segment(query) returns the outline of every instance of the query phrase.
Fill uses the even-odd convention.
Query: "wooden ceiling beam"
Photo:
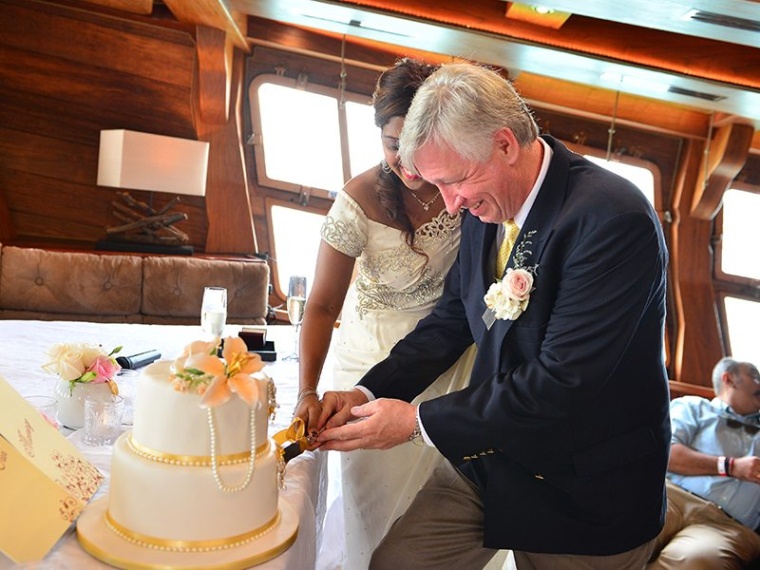
[[[755,129],[750,125],[739,123],[731,123],[717,129],[701,161],[697,183],[693,197],[690,213],[692,217],[702,220],[711,220],[720,208],[723,195],[743,167],[747,160]]]
[[[500,35],[509,40],[529,42],[559,50],[565,50],[618,61],[626,62],[664,72],[669,72],[760,90],[760,69],[757,64],[757,50],[741,45],[693,36],[640,27],[575,15],[569,18],[559,29],[506,17],[504,3],[493,0],[475,0],[468,2],[457,0],[341,0],[335,3],[355,5],[404,17],[437,22],[474,31]]]
[[[92,4],[112,9],[143,15],[151,15],[153,8],[153,0],[86,0],[86,2]]]
[[[513,2],[505,2],[505,17],[513,20],[550,28],[555,30],[561,28],[571,15],[569,12],[551,10],[543,12],[538,10],[536,6]]]
[[[232,7],[230,0],[163,0],[174,16],[181,22],[214,28],[223,31],[229,38],[233,45],[248,53],[250,49],[246,37],[247,15]]]

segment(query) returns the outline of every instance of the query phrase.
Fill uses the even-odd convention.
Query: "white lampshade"
[[[101,130],[97,185],[140,190],[144,190],[198,196],[204,196],[205,192],[209,149],[209,142],[184,139],[119,129],[117,130]]]

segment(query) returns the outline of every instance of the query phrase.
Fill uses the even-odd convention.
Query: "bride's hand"
[[[322,403],[316,393],[308,393],[299,398],[294,411],[293,418],[299,417],[303,420],[306,428],[306,433],[310,442],[317,437],[319,421],[322,411]]]

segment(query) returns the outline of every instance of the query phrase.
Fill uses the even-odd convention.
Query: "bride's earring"
[[[387,174],[391,173],[392,171],[391,167],[389,165],[385,159],[384,158],[381,162],[381,167],[383,171]]]

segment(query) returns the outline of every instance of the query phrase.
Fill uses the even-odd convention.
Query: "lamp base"
[[[99,240],[95,246],[95,250],[102,251],[109,251],[154,254],[185,255],[193,255],[194,251],[193,246],[187,245],[174,245],[154,244],[107,240]]]

